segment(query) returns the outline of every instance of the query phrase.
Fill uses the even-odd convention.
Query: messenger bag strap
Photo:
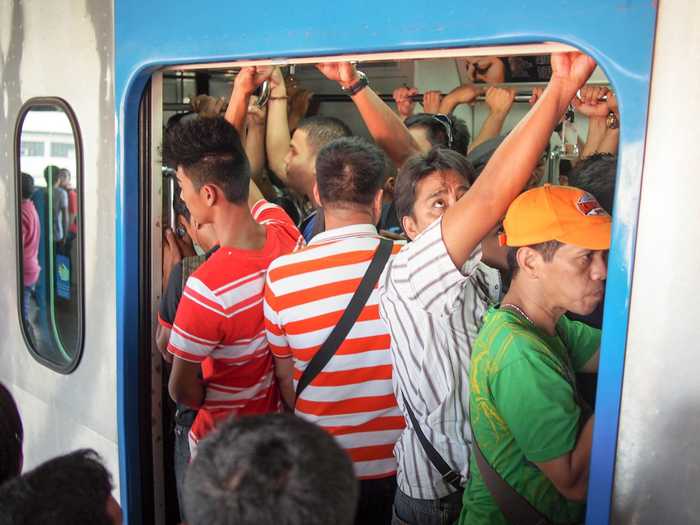
[[[480,473],[490,493],[509,524],[514,525],[550,525],[550,521],[536,509],[492,468],[483,455],[477,442],[473,429],[471,429],[472,439],[472,446]]]
[[[461,476],[458,471],[453,470],[438,451],[434,447],[423,432],[417,419],[404,393],[402,391],[403,402],[410,419],[412,427],[418,438],[424,451],[434,468],[441,474],[442,480],[458,490],[462,490],[461,481]]]
[[[358,318],[371,294],[392,252],[393,242],[384,238],[380,238],[379,245],[361,282],[350,301],[341,318],[331,332],[318,351],[313,357],[302,374],[297,384],[296,396],[297,400],[301,393],[326,366],[346,337]]]

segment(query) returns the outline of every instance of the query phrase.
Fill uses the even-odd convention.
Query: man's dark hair
[[[18,409],[13,397],[8,389],[0,382],[0,485],[6,481],[20,474],[22,463],[23,427]]]
[[[5,523],[28,525],[43,525],[49,523],[104,525],[114,525],[107,511],[107,504],[113,487],[110,474],[104,466],[99,455],[93,450],[83,449],[49,460],[33,470],[0,486],[0,506]]]
[[[475,175],[473,169],[465,157],[458,152],[441,147],[436,147],[424,154],[414,156],[408,159],[399,171],[394,190],[394,202],[398,219],[400,224],[404,216],[409,216],[413,215],[416,196],[416,188],[419,182],[429,175],[439,171],[455,171],[464,177],[470,186]]]
[[[563,244],[560,241],[554,240],[544,242],[527,246],[528,247],[535,250],[541,254],[544,261],[547,262],[551,262],[556,252]],[[520,247],[508,247],[507,258],[508,269],[512,279],[516,276],[519,270],[519,266],[517,260],[517,252]]]
[[[57,165],[47,165],[43,172],[44,177],[46,181],[49,186],[53,186],[57,179],[58,173],[60,169]]]
[[[452,115],[425,113],[420,113],[409,116],[404,122],[407,128],[418,127],[426,129],[426,137],[432,146],[439,146],[449,148],[462,154],[466,154],[470,140],[470,135],[465,122],[461,119]],[[452,135],[451,145],[449,134],[447,127],[449,127]]]
[[[23,172],[21,174],[21,191],[22,199],[30,199],[35,189],[34,179],[30,174]]]
[[[318,189],[322,206],[351,207],[364,207],[371,204],[378,191],[382,188],[384,176],[386,172],[386,158],[379,148],[365,139],[358,137],[348,137],[334,140],[322,148],[317,157],[316,164],[316,173]]]
[[[352,132],[346,124],[337,118],[325,116],[314,116],[303,119],[299,124],[297,129],[302,130],[306,133],[308,145],[316,154],[327,144],[336,139],[352,136]]]
[[[319,427],[290,414],[268,414],[229,419],[201,443],[186,475],[184,500],[186,522],[190,525],[302,525],[353,524],[358,494],[351,460],[330,435]]]
[[[182,167],[197,190],[206,184],[213,184],[219,187],[228,201],[235,204],[242,204],[246,202],[249,194],[250,168],[248,160],[236,129],[222,117],[200,118],[179,122],[167,129],[163,142],[162,153],[165,162],[175,169]]]
[[[611,215],[613,210],[614,191],[617,163],[617,157],[611,154],[605,154],[597,153],[579,161],[569,174],[569,185],[583,190],[593,195],[602,207]]]

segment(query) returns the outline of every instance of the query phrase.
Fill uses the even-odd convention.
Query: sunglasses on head
[[[447,143],[446,147],[451,150],[453,142],[452,121],[448,115],[442,114],[432,114],[432,119],[437,121],[444,127],[447,138]]]

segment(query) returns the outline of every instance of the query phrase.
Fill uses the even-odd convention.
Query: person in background
[[[68,199],[68,227],[64,242],[63,251],[64,254],[70,256],[72,249],[72,245],[77,235],[78,195],[71,183],[71,172],[64,168],[59,170],[58,174],[59,186],[67,193]]]
[[[185,484],[185,511],[188,525],[275,525],[282,523],[289,525],[352,525],[355,516],[357,497],[357,482],[352,469],[352,462],[331,436],[315,425],[289,414],[269,414],[262,416],[250,416],[230,419],[202,442],[198,453],[189,468]]]
[[[33,177],[26,173],[21,173],[22,191],[21,214],[23,288],[22,312],[24,327],[31,339],[35,338],[30,320],[30,306],[36,284],[39,279],[41,269],[38,259],[40,240],[40,219],[31,197],[35,190]]]
[[[0,486],[0,525],[88,524],[93,525],[121,525],[122,521],[121,509],[112,495],[113,486],[110,473],[105,467],[99,455],[93,450],[83,449],[49,460],[31,471]]]
[[[9,390],[0,382],[0,485],[13,478],[20,475],[23,463],[23,451],[22,451],[24,432],[20,415],[15,401]]]

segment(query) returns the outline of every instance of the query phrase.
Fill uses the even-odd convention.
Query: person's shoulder
[[[506,310],[492,306],[485,315],[483,324],[476,341],[475,346],[479,351],[488,351],[492,356],[497,357],[502,364],[509,360],[518,358],[531,351],[541,352],[544,343],[537,331],[527,326],[514,314]]]

